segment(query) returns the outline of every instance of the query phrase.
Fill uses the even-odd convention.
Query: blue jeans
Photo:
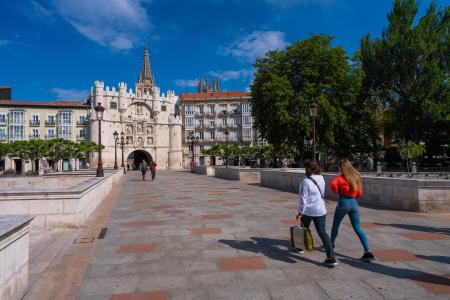
[[[365,252],[369,252],[369,246],[367,238],[364,232],[361,227],[360,222],[360,218],[359,207],[356,199],[340,196],[338,202],[335,212],[331,234],[331,240],[333,245],[337,237],[340,224],[344,217],[348,214],[353,228],[360,240]]]
[[[327,258],[334,257],[335,255],[330,238],[326,231],[326,215],[321,216],[317,217],[302,215],[301,217],[301,221],[303,225],[307,228],[309,228],[311,221],[313,221],[317,232],[322,241],[324,247],[326,252]]]

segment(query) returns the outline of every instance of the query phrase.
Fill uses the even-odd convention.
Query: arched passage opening
[[[132,152],[131,152],[128,157],[127,160],[128,164],[130,161],[132,164],[130,167],[136,170],[137,169],[138,169],[140,164],[144,159],[149,166],[150,164],[153,160],[152,156],[146,151],[144,150],[136,150]]]

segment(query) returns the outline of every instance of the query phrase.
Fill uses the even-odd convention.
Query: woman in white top
[[[319,174],[321,173],[320,167],[317,162],[306,160],[305,162],[306,178],[300,183],[299,194],[299,204],[298,213],[296,217],[308,229],[312,220],[318,234],[321,239],[326,252],[327,258],[324,262],[325,265],[332,267],[338,265],[330,238],[326,231],[326,215],[327,213],[324,198],[325,182],[323,176]]]

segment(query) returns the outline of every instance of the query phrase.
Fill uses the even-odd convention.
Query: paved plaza
[[[67,289],[67,283],[56,290],[68,290],[67,298],[90,299],[361,299],[450,299],[450,216],[401,212],[365,207],[361,209],[363,225],[374,253],[378,260],[372,263],[364,263],[357,260],[362,254],[362,248],[347,219],[342,223],[336,246],[339,267],[328,268],[321,265],[325,257],[314,229],[316,251],[301,254],[289,247],[289,227],[294,224],[297,205],[297,195],[245,184],[182,172],[159,172],[155,181],[142,181],[138,172],[129,172],[121,187],[116,187],[117,199],[102,207],[104,217],[96,217],[97,225],[84,232],[84,236],[96,236],[94,241],[82,241],[83,235],[78,234],[78,244],[70,242],[71,258],[82,257],[80,264],[74,262],[65,267],[62,259],[58,265],[61,273],[57,277],[72,277],[72,286]],[[27,298],[36,299],[45,294],[42,287],[39,293],[38,283],[33,289],[37,294],[29,293]],[[328,203],[328,231],[330,229],[335,202]],[[103,238],[98,236],[101,228],[108,228]],[[55,290],[46,297],[54,297],[59,293]],[[47,288],[56,279],[47,279]],[[31,260],[31,272],[37,266]]]

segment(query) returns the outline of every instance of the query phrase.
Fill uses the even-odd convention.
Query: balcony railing
[[[84,126],[88,125],[88,121],[86,120],[82,121],[77,121],[77,126]]]
[[[45,139],[47,140],[56,138],[56,135],[45,135]]]
[[[203,112],[197,112],[194,114],[198,117],[201,117],[205,115],[205,113]]]
[[[87,139],[87,137],[85,136],[81,136],[77,135],[76,138],[78,141],[82,141]]]
[[[243,136],[242,140],[243,139],[245,141],[251,141],[252,139],[252,137],[247,136]]]
[[[31,140],[36,140],[40,139],[40,135],[30,135],[29,138]]]
[[[55,126],[56,124],[57,123],[53,120],[54,121],[46,120],[45,122],[45,126]]]
[[[210,118],[215,118],[216,115],[215,112],[206,112],[205,115],[205,117]]]
[[[205,126],[201,124],[198,124],[194,127],[197,129],[204,129],[205,127]]]
[[[40,120],[30,120],[29,125],[32,126],[40,126]]]

